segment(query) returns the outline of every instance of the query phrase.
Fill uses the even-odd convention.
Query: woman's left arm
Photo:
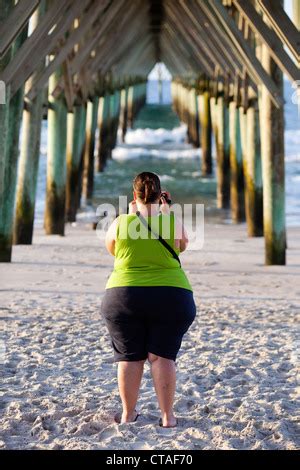
[[[105,243],[106,247],[109,253],[115,256],[115,245],[117,230],[118,220],[118,216],[112,223],[108,229],[107,234],[106,232]]]

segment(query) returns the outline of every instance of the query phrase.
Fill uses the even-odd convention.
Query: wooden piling
[[[240,118],[241,136],[243,160],[243,165],[245,189],[245,207],[248,237],[258,237],[263,235],[263,197],[262,174],[261,152],[260,139],[259,112],[257,99],[254,98],[249,101],[249,105],[246,114],[244,108],[240,106]]]
[[[4,209],[5,199],[4,185],[5,179],[5,173],[7,150],[7,137],[8,133],[9,111],[10,91],[10,87],[5,84],[1,90],[5,94],[4,99],[4,105],[1,101],[0,108],[0,260],[6,261],[10,259],[11,250],[4,232],[2,236],[2,224],[3,218],[2,214]],[[0,0],[0,24],[5,22],[12,10],[14,6],[13,0],[9,1],[5,0]],[[11,48],[0,61],[0,73],[5,69],[11,58]]]
[[[103,172],[105,167],[108,156],[109,150],[108,146],[109,122],[110,100],[110,96],[106,91],[105,94],[99,98],[98,119],[99,136],[98,147],[97,168],[98,172]]]
[[[298,29],[299,31],[300,29],[300,4],[299,0],[293,0],[293,20]]]
[[[20,147],[20,156],[16,200],[14,230],[13,240],[14,244],[31,244],[33,235],[35,206],[38,172],[40,151],[40,141],[42,118],[43,96],[43,92],[40,92],[30,103],[26,105],[23,112],[21,140]],[[30,21],[30,30],[33,31],[36,27],[45,10],[45,2],[41,2],[38,8],[33,15]],[[31,87],[36,77],[36,73],[26,82],[25,89],[25,94]]]
[[[61,70],[59,69],[49,78],[49,89],[48,130],[48,143],[47,174],[46,199],[44,225],[46,234],[55,234],[64,235],[65,219],[65,199],[66,177],[66,138],[67,116],[67,108],[63,97],[53,98],[52,92],[58,84],[61,77]]]
[[[198,105],[195,87],[191,86],[190,90],[188,92],[188,98],[189,98],[188,102],[189,124],[189,128],[190,140],[194,147],[199,148],[200,146],[199,123]]]
[[[217,208],[229,208],[230,204],[230,168],[229,145],[229,113],[227,103],[225,102],[224,91],[219,91],[214,111],[215,115],[215,131],[217,159]]]
[[[134,109],[135,87],[131,83],[128,89],[128,127],[131,128],[133,127],[134,115]]]
[[[263,202],[264,224],[265,250],[265,263],[268,265],[283,265],[286,261],[286,240],[285,217],[285,182],[284,159],[284,112],[283,107],[276,108],[264,84],[261,89],[260,114],[261,112],[261,144],[263,176]],[[267,46],[262,44],[262,64],[277,86],[279,95],[283,97],[283,73],[271,57]],[[282,0],[279,2],[283,4]]]
[[[86,103],[83,103],[83,114],[81,122],[80,131],[80,142],[79,146],[81,150],[80,154],[79,173],[79,178],[77,192],[78,197],[77,198],[77,211],[81,206],[82,189],[83,185],[83,169],[84,157],[85,149],[86,129],[87,107]]]
[[[66,195],[66,218],[68,222],[74,222],[76,219],[76,214],[78,207],[78,199],[80,172],[80,163],[83,152],[83,142],[81,130],[83,126],[83,121],[85,118],[85,110],[83,104],[78,104],[74,106],[74,111],[68,113],[67,122],[67,148],[66,152],[67,166]]]
[[[94,162],[95,140],[95,134],[97,126],[97,119],[99,98],[96,95],[93,99],[88,101],[87,105],[86,128],[86,135],[84,155],[83,172],[83,182],[82,190],[83,196],[87,202],[92,199],[94,183]]]
[[[199,115],[200,127],[201,149],[201,164],[202,176],[207,176],[212,174],[212,128],[211,115],[210,98],[210,94],[208,90],[200,90],[200,94],[198,96],[198,103]]]
[[[229,112],[230,144],[230,195],[231,215],[233,222],[238,223],[245,220],[245,209],[244,186],[244,179],[243,166],[242,151],[241,138],[240,121],[239,110],[235,101],[234,100],[229,103]]]
[[[8,113],[7,130],[5,148],[5,165],[4,170],[3,193],[2,205],[0,223],[0,262],[10,262],[12,253],[13,231],[15,196],[17,177],[18,160],[19,156],[19,137],[23,106],[24,86],[22,85],[10,99],[8,104],[1,106],[6,106],[9,108]],[[12,48],[12,58],[27,37],[28,28],[26,26],[14,42]]]
[[[127,120],[128,110],[127,106],[128,96],[128,89],[126,85],[122,88],[121,92],[120,101],[120,125],[122,138],[122,142],[125,142],[125,138],[127,130]]]

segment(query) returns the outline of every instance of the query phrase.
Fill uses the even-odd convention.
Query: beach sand
[[[1,370],[2,375],[0,421],[0,448],[17,449],[300,449],[299,371],[300,349],[299,319],[300,305],[300,229],[288,229],[288,266],[264,267],[264,240],[247,238],[245,226],[206,224],[204,249],[199,251],[188,251],[182,255],[182,262],[193,286],[198,316],[184,339],[177,363],[178,379],[175,408],[179,421],[178,429],[162,429],[158,426],[159,412],[147,363],[138,406],[141,415],[136,423],[125,425],[114,424],[113,416],[120,408],[116,377],[116,366],[113,361],[109,338],[99,311],[106,281],[114,261],[89,226],[82,223],[75,226],[68,225],[65,237],[45,236],[42,229],[36,229],[33,246],[14,246],[12,264],[0,264],[1,289],[0,296],[2,337]]]

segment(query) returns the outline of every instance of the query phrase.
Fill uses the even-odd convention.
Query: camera
[[[162,192],[161,195],[161,197],[163,197],[165,201],[166,201],[168,205],[171,205],[171,200],[168,196],[168,193],[166,192]],[[161,205],[161,200],[160,203]]]

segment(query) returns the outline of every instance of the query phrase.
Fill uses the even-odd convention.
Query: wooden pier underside
[[[213,170],[211,138],[215,136],[216,148],[217,201],[220,209],[230,207],[233,222],[247,221],[249,236],[265,236],[266,264],[285,264],[286,237],[284,198],[284,121],[283,74],[291,81],[299,94],[300,78],[300,0],[294,0],[293,18],[289,17],[283,7],[283,0],[6,0],[0,0],[0,141],[0,261],[11,261],[12,243],[32,243],[32,237],[41,123],[42,116],[48,113],[48,153],[45,228],[47,233],[64,235],[64,222],[75,220],[81,197],[92,200],[94,171],[105,171],[105,164],[116,144],[118,127],[122,128],[123,138],[146,100],[146,78],[157,62],[164,62],[172,75],[173,108],[188,127],[188,138],[193,145],[202,148],[202,174],[209,175]],[[21,166],[17,177],[18,156],[16,149],[22,122],[23,126],[21,137]],[[98,127],[99,145],[95,150],[95,134]]]

